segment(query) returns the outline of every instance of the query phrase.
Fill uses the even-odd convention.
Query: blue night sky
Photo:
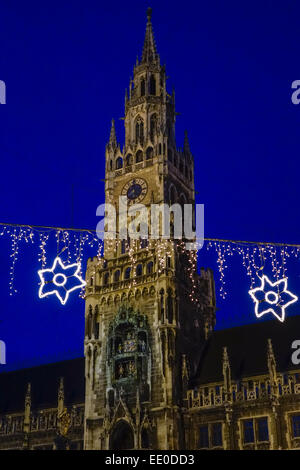
[[[184,130],[188,130],[191,147],[195,160],[197,201],[205,204],[205,236],[213,238],[299,243],[298,217],[299,193],[300,107],[291,103],[291,83],[300,78],[299,43],[300,3],[295,1],[252,0],[248,1],[218,0],[177,2],[152,0],[153,26],[161,61],[167,65],[169,91],[175,88],[177,113],[177,145],[182,146]],[[0,109],[0,222],[96,229],[96,207],[104,201],[104,152],[113,116],[116,120],[118,140],[123,143],[124,94],[129,82],[137,54],[141,54],[145,30],[147,1],[111,2],[68,0],[23,1],[2,0],[0,8],[0,77],[7,85],[7,104]],[[54,298],[38,299],[38,242],[31,247],[22,243],[16,267],[16,295],[9,297],[9,240],[3,236],[0,242],[0,338],[7,344],[7,366],[1,366],[2,370],[76,357],[83,354],[84,302],[75,293],[65,307]],[[225,328],[256,321],[248,294],[249,282],[239,261],[233,261],[226,273],[228,296],[225,302],[218,297],[217,328]],[[291,263],[289,274],[289,289],[300,296],[299,260]],[[199,265],[216,269],[216,257],[204,249],[199,253]],[[289,307],[289,314],[298,314],[298,303]],[[96,255],[91,248],[87,255]],[[219,274],[215,271],[217,287]]]

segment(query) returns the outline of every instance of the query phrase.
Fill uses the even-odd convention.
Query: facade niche
[[[149,331],[147,317],[138,313],[134,312],[132,308],[128,308],[121,306],[116,316],[114,321],[110,324],[108,338],[108,358],[111,386],[118,389],[122,387],[125,391],[129,386],[132,390],[132,382],[138,383],[141,391],[149,390],[150,379],[149,372],[150,362]]]

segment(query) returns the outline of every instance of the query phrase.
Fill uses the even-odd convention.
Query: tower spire
[[[152,16],[152,9],[149,7],[147,10],[147,20],[146,31],[143,50],[141,62],[141,64],[148,63],[156,62],[158,59],[158,54],[156,48],[152,26],[151,18]]]

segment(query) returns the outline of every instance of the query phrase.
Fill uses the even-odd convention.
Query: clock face
[[[129,201],[129,203],[138,203],[146,196],[147,192],[147,185],[146,181],[140,178],[135,178],[137,179],[133,179],[126,183],[122,190],[122,195],[127,197]]]

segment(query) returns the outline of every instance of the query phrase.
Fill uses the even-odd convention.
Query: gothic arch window
[[[169,323],[172,323],[173,321],[174,312],[173,305],[173,300],[172,293],[171,289],[168,293],[167,306],[168,304],[168,319]]]
[[[162,146],[160,142],[158,149],[159,156],[160,154],[161,156],[162,150]]]
[[[109,272],[106,272],[104,275],[103,279],[103,283],[104,285],[108,285],[109,281]]]
[[[87,335],[90,340],[92,336],[92,328],[93,316],[92,311],[92,307],[90,304],[89,309],[89,311],[87,321]]]
[[[157,116],[155,113],[151,115],[150,120],[150,138],[153,143],[155,132],[156,134],[157,126]]]
[[[141,96],[145,96],[145,87],[146,89],[145,84],[145,80],[143,77],[141,80]]]
[[[143,273],[143,268],[142,264],[138,264],[136,268],[136,276],[141,276]]]
[[[135,128],[136,132],[136,143],[141,143],[139,144],[143,145],[144,137],[144,125],[143,121],[139,116],[137,119]]]
[[[153,263],[151,260],[147,265],[147,274],[149,274],[153,273]]]
[[[94,331],[94,335],[95,339],[99,339],[99,311],[98,306],[97,304],[95,308],[94,323],[93,329]]]
[[[148,147],[146,151],[146,160],[148,160],[152,158],[153,158],[153,149],[152,147]]]
[[[121,169],[123,166],[123,159],[120,157],[118,157],[116,161],[116,169]]]
[[[150,79],[150,83],[149,90],[151,95],[156,95],[156,80],[154,75],[151,75]]]
[[[114,276],[114,282],[118,282],[120,278],[120,270],[116,270],[118,271],[115,271]]]
[[[110,160],[110,171],[112,171],[113,167],[113,162],[114,161]]]
[[[132,164],[132,154],[128,154],[126,157],[126,166],[128,166]]]
[[[124,254],[126,251],[126,240],[124,239],[122,239],[121,244],[121,254]]]
[[[129,279],[131,274],[131,267],[127,267],[125,271],[124,278],[125,279]]]
[[[136,154],[136,163],[142,162],[143,160],[143,152],[140,150],[138,150]]]
[[[162,324],[164,321],[164,289],[161,289],[160,292],[160,317]]]
[[[143,249],[147,247],[148,245],[148,239],[146,238],[140,238],[140,248]]]

